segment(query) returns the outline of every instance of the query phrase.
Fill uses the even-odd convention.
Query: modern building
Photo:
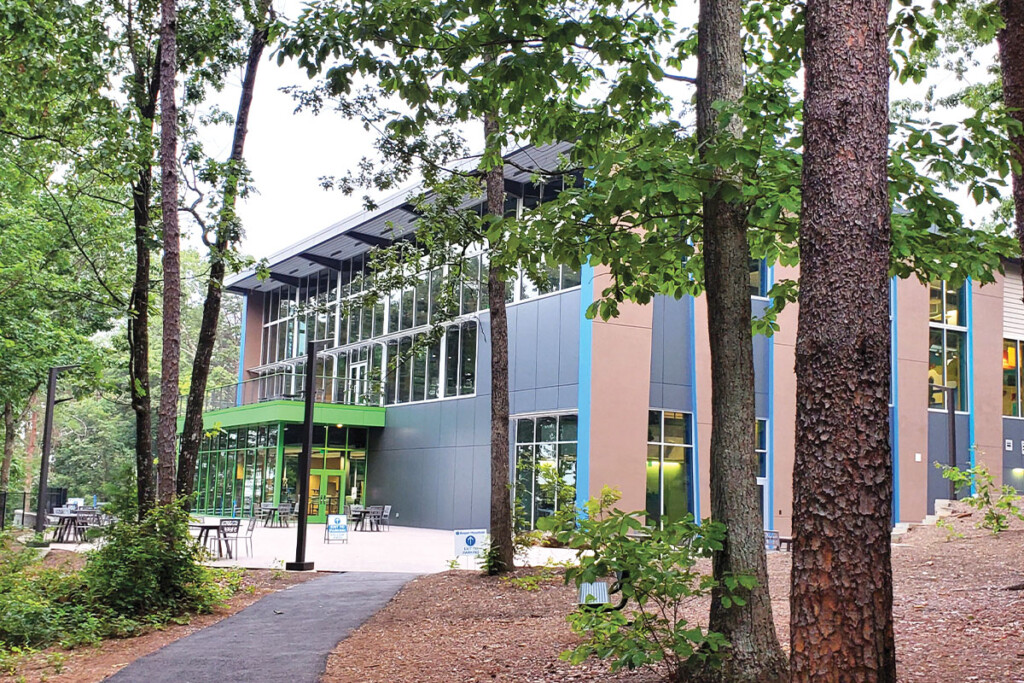
[[[314,448],[308,510],[314,522],[348,502],[391,505],[395,524],[449,529],[486,526],[489,519],[490,321],[485,292],[487,253],[482,249],[467,251],[458,309],[433,336],[441,271],[425,272],[413,288],[383,294],[374,305],[353,309],[347,304],[371,283],[367,251],[413,233],[416,214],[404,194],[307,237],[269,259],[269,279],[244,271],[227,284],[245,300],[239,384],[210,390],[203,425],[217,434],[204,440],[197,473],[198,509],[208,514],[244,515],[264,501],[297,501],[306,341],[325,341],[317,366]],[[584,266],[580,272],[564,267],[551,271],[545,288],[519,276],[509,287],[509,367],[513,485],[526,523],[597,494],[606,483],[622,490],[624,508],[646,510],[650,520],[709,515],[710,361],[704,298],[656,298],[650,305],[623,305],[618,319],[587,320],[585,309],[608,280],[603,270]],[[960,288],[893,280],[891,290],[893,375],[891,424],[895,474],[894,521],[920,521],[949,490],[934,462],[949,462],[947,399],[955,402],[956,462],[983,462],[997,479],[1024,488],[1024,417],[1020,402],[1024,323],[1020,263],[1009,263],[1006,276],[983,288],[972,282]],[[798,307],[789,305],[780,316],[778,333],[754,339],[760,501],[765,528],[790,531],[795,410],[794,354]],[[553,188],[533,185],[528,173],[507,166],[508,211],[522,211],[553,195]],[[751,309],[757,314],[769,303],[766,294],[775,278],[795,275],[751,262]],[[559,147],[516,151],[538,164],[553,163]]]

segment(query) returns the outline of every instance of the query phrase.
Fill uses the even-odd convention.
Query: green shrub
[[[205,551],[197,546],[188,531],[188,514],[181,500],[167,505],[154,507],[139,523],[125,518],[112,526],[106,535],[107,543],[90,555],[83,573],[89,596],[98,604],[108,607],[118,614],[131,616],[158,613],[177,614],[187,610],[208,611],[225,597],[224,591],[215,584],[208,570],[201,565]]]
[[[983,520],[976,526],[992,531],[995,535],[1009,528],[1009,520],[1011,516],[1024,520],[1024,513],[1018,505],[1023,498],[1011,485],[996,487],[992,476],[984,465],[977,465],[965,470],[935,462],[936,467],[942,470],[943,477],[953,483],[956,490],[962,493],[974,490],[974,494],[962,499],[968,505],[983,512]]]
[[[726,655],[727,642],[724,636],[687,622],[679,613],[680,603],[709,593],[716,583],[710,575],[702,574],[696,567],[698,560],[721,548],[725,533],[724,525],[711,522],[698,525],[690,518],[658,529],[645,527],[642,521],[645,513],[627,513],[612,507],[618,498],[618,493],[606,487],[599,500],[590,500],[581,515],[566,513],[538,522],[538,526],[553,531],[559,541],[576,550],[579,566],[567,569],[566,580],[574,580],[576,585],[621,576],[621,595],[630,601],[628,611],[597,607],[581,609],[570,614],[568,619],[573,631],[585,638],[582,644],[561,656],[577,665],[592,656],[611,660],[612,671],[663,664],[673,680],[679,680],[691,658],[716,664]],[[751,576],[733,576],[723,581],[727,597],[733,604],[744,604],[742,592],[755,584]]]

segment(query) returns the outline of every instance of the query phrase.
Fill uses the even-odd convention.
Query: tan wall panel
[[[696,407],[695,440],[697,445],[700,510],[695,510],[695,517],[702,519],[709,517],[711,513],[710,500],[710,464],[712,409],[711,380],[711,361],[708,324],[707,297],[701,296],[694,299],[695,378]]]
[[[260,365],[263,324],[262,320],[263,316],[264,293],[250,292],[247,296],[247,300],[245,312],[246,318],[246,336],[244,342],[243,365],[244,371]],[[252,378],[251,374],[246,373],[242,375],[246,379]]]
[[[898,396],[897,415],[898,427],[900,522],[920,522],[927,515],[928,445],[928,377],[929,323],[928,319],[929,287],[914,279],[897,281],[897,366]]]
[[[620,317],[608,321],[594,320],[592,330],[590,461],[590,496],[597,496],[604,485],[614,486],[623,492],[619,507],[625,510],[644,510],[646,505],[646,459],[647,425],[650,396],[650,378],[653,306],[624,303],[620,308]],[[598,293],[610,283],[606,269],[598,269],[594,279],[594,293]]]
[[[1002,364],[1003,278],[999,275],[995,283],[984,286],[974,283],[972,287],[972,300],[974,393],[975,449],[976,462],[986,466],[1000,486],[1002,482],[1003,439],[1002,434]]]
[[[796,401],[795,349],[798,321],[798,304],[789,304],[780,315],[778,321],[780,328],[774,335],[774,356],[773,379],[774,384],[773,413],[774,440],[771,446],[774,462],[774,500],[773,513],[775,527],[784,537],[792,532],[793,470],[795,454],[795,425]],[[775,280],[797,279],[800,273],[796,267],[775,266]]]

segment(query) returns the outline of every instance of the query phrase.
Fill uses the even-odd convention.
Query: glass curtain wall
[[[563,414],[519,418],[514,420],[515,454],[516,459],[515,476],[515,488],[516,524],[519,529],[533,529],[538,518],[552,515],[560,510],[574,507],[576,495],[577,414]]]
[[[1024,341],[1012,339],[1003,339],[1003,356],[1002,360],[1003,376],[1002,396],[1003,402],[1003,416],[1022,417],[1022,413],[1020,397],[1021,385],[1021,367],[1020,354],[1024,347]]]
[[[272,424],[224,430],[205,436],[201,444],[196,471],[195,489],[197,497],[195,511],[204,514],[241,517],[250,516],[265,501],[273,501],[278,441],[278,425]]]
[[[929,403],[929,408],[946,409],[946,392],[936,386],[955,387],[955,410],[967,411],[966,360],[966,285],[955,288],[943,281],[930,284],[929,324]]]
[[[693,441],[692,414],[682,412],[649,410],[646,501],[646,509],[648,524],[653,526],[681,520],[693,512],[691,481]]]

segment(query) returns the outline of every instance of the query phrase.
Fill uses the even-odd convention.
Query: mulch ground
[[[330,656],[324,681],[331,683],[434,683],[498,681],[534,682],[577,681],[626,681],[640,683],[662,680],[660,672],[647,670],[611,674],[604,662],[590,661],[576,667],[558,659],[558,654],[579,642],[566,624],[566,616],[575,605],[575,590],[556,577],[543,583],[538,591],[527,591],[506,581],[461,570],[419,578],[406,586],[388,606],[340,644]],[[894,609],[900,681],[928,683],[957,682],[1024,683],[1024,591],[1006,588],[1024,581],[1024,522],[997,536],[973,527],[979,514],[952,519],[962,539],[947,540],[947,531],[933,527],[916,527],[893,547]],[[778,635],[788,651],[790,555],[783,553],[769,554],[770,589]],[[706,621],[707,602],[700,601],[684,607],[689,621]]]
[[[13,676],[0,676],[0,683],[43,681],[50,683],[95,683],[112,675],[129,663],[172,642],[213,624],[245,608],[266,595],[315,578],[324,574],[286,572],[275,570],[245,570],[238,590],[226,603],[209,614],[194,615],[184,624],[171,623],[132,638],[104,641],[95,647],[82,647],[70,650],[55,646],[28,657]],[[83,554],[60,550],[51,550],[43,560],[44,566],[80,569],[85,562]]]

